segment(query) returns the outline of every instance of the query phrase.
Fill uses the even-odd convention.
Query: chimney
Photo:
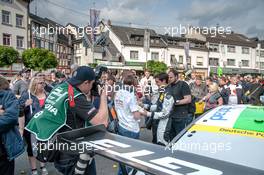
[[[111,25],[111,20],[109,19],[107,20],[107,24],[110,28],[112,24]]]

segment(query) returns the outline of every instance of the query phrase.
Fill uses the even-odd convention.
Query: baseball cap
[[[72,85],[77,85],[83,83],[83,82],[88,80],[90,81],[95,80],[95,74],[94,70],[90,67],[86,66],[81,66],[79,67],[73,72],[72,77],[67,81]]]

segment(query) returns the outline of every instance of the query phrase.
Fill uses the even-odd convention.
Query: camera
[[[100,80],[101,77],[103,72],[107,72],[108,70],[108,68],[104,65],[98,65],[97,67],[96,65],[95,72],[95,81],[91,90],[91,95],[94,96],[101,96],[99,95],[99,91],[98,87],[100,86],[101,88],[103,85],[101,81]]]

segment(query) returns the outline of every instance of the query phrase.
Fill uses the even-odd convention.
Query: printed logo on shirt
[[[94,106],[89,112],[88,110],[88,115],[89,115],[93,114],[96,110],[96,108]]]

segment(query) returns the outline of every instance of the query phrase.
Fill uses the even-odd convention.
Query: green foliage
[[[58,62],[54,53],[50,52],[49,50],[38,48],[32,48],[24,51],[22,55],[22,59],[25,66],[26,67],[32,69],[36,71],[41,71],[49,69],[54,68],[58,65]]]
[[[16,62],[17,58],[18,60],[19,55],[18,51],[16,51],[13,47],[1,46],[0,47],[0,67],[9,66]]]
[[[148,60],[150,61],[146,61],[148,62],[146,63],[145,68],[147,68],[151,73],[155,75],[163,72],[166,72],[168,68],[166,64],[162,62],[152,60]]]
[[[99,64],[95,63],[89,63],[88,66],[92,67],[90,68],[94,68]]]

